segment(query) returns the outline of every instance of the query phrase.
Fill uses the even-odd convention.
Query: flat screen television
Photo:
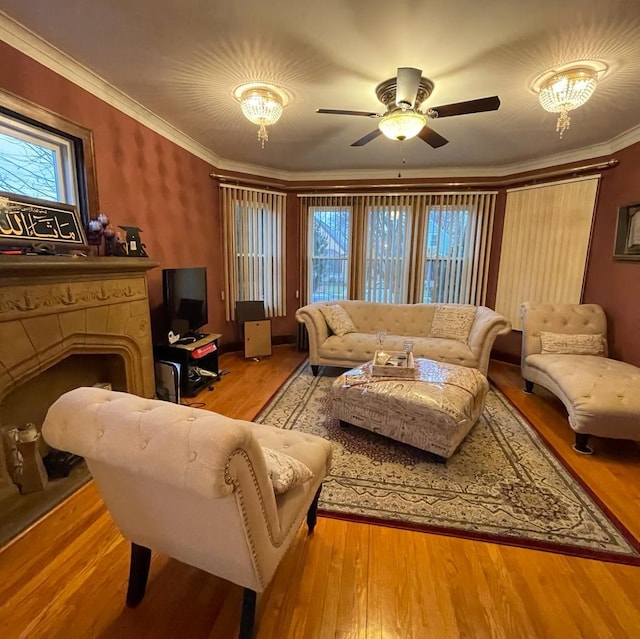
[[[170,330],[177,334],[199,337],[198,329],[208,324],[207,283],[206,267],[163,269],[163,284],[164,306]]]

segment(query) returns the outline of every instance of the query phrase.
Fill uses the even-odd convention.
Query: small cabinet
[[[174,362],[180,365],[180,385],[181,395],[185,397],[193,397],[204,388],[219,379],[218,354],[218,341],[222,334],[208,334],[191,343],[184,344],[160,345],[155,347],[155,359]]]

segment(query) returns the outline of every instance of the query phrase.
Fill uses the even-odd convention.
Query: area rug
[[[563,466],[546,446],[533,428],[496,388],[490,390],[481,419],[446,465],[435,463],[430,454],[354,426],[342,427],[331,415],[330,388],[335,379],[330,368],[316,378],[306,363],[291,377],[257,418],[258,422],[321,436],[333,442],[334,460],[331,475],[325,480],[319,506],[320,512],[329,516],[495,542],[635,565],[640,565],[640,544]]]

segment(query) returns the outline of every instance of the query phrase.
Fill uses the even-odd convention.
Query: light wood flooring
[[[302,529],[267,591],[259,598],[257,639],[446,639],[452,638],[557,639],[623,639],[640,637],[640,568],[493,544],[321,518],[312,538]],[[242,589],[164,556],[154,556],[147,594],[137,610],[125,609],[124,600],[128,570],[128,545],[115,529],[92,482],[0,552],[0,638],[146,638],[233,639],[237,633]],[[640,446],[631,443],[595,440],[596,456],[583,458],[571,450],[572,437],[561,405],[546,393],[529,396],[521,392],[518,368],[493,362],[490,375],[591,488],[627,527],[640,537]],[[231,373],[196,399],[207,407],[235,417],[252,419],[303,358],[292,347],[281,346],[268,361],[245,361],[240,354],[223,355],[220,365]]]

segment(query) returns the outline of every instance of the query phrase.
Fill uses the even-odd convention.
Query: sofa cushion
[[[477,367],[478,361],[469,346],[465,343],[449,339],[433,338],[396,335],[387,335],[384,340],[384,349],[402,351],[404,341],[410,340],[414,343],[413,352],[414,357],[421,357],[466,366]],[[374,334],[355,332],[347,334],[343,337],[331,336],[319,347],[319,355],[326,360],[361,363],[372,360],[375,351],[379,349],[379,342]]]
[[[552,353],[563,354],[588,355],[605,356],[605,337],[601,334],[575,334],[557,333],[541,331],[540,335],[542,354],[548,354]]]
[[[435,338],[451,339],[462,342],[467,342],[476,314],[476,307],[470,306],[454,306],[438,305],[435,311],[430,331],[429,336]]]
[[[281,494],[292,488],[301,484],[307,481],[313,477],[312,471],[303,463],[286,454],[276,450],[262,447],[262,449],[269,477],[276,494]]]
[[[330,305],[324,305],[320,306],[320,310],[332,332],[336,335],[341,337],[348,333],[354,332],[356,328],[348,313],[338,304],[334,304]]]

